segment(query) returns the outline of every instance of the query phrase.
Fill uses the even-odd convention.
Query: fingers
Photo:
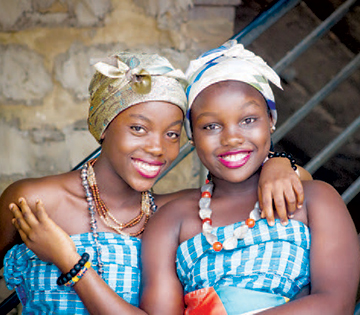
[[[288,223],[288,216],[286,204],[285,200],[286,201],[283,190],[279,190],[281,191],[276,191],[273,198],[276,211],[282,225],[287,225]]]
[[[288,185],[284,187],[283,195],[283,199],[285,199],[287,212],[285,215],[289,218],[293,218],[295,212],[297,208],[296,195],[293,189],[294,188],[289,186],[291,185]]]
[[[275,184],[268,184],[258,188],[259,204],[262,211],[261,217],[266,218],[269,225],[273,226],[275,222],[274,220],[275,214],[275,210],[281,222],[281,224],[286,225],[288,224],[288,219],[293,217],[296,210],[302,206],[304,198],[304,194],[302,185],[300,181],[293,181],[295,182],[290,181],[283,181],[279,183]]]
[[[9,206],[10,211],[12,211],[14,218],[12,221],[13,224],[18,231],[22,239],[26,243],[30,239],[30,235],[32,231],[39,223],[38,216],[42,219],[47,216],[47,215],[41,201],[39,200],[36,201],[36,207],[35,211],[37,215],[36,217],[28,205],[25,198],[20,197],[18,203],[19,205],[12,203]]]
[[[28,205],[25,199],[25,198],[20,197],[22,198],[19,198],[19,202],[20,208],[23,218],[27,224],[31,227],[33,227],[37,225],[38,224],[38,220],[31,209]]]
[[[28,239],[27,234],[23,231],[17,219],[15,218],[13,218],[12,221],[12,223],[18,231],[22,240],[26,245],[28,241]]]
[[[34,212],[39,222],[43,222],[49,219],[49,218],[42,202],[43,201],[39,200],[40,199],[36,200],[36,205],[35,210]]]
[[[31,228],[30,227],[26,221],[23,215],[22,211],[16,204],[12,203],[9,206],[10,211],[12,211],[14,218],[12,221],[18,231],[21,230],[25,232],[26,233],[28,233]],[[16,226],[15,224],[16,222]]]
[[[304,201],[304,192],[302,183],[300,179],[298,177],[293,184],[293,189],[295,193],[297,202],[297,207],[298,209],[302,208]]]
[[[269,225],[272,226],[275,224],[274,213],[272,205],[273,205],[272,199],[273,201],[271,190],[265,188],[263,189],[262,190],[259,186],[258,190],[259,202],[260,209],[262,210],[261,215],[262,218],[266,218]]]

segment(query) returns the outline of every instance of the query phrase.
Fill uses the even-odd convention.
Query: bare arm
[[[22,242],[20,237],[15,227],[11,223],[13,216],[9,209],[9,205],[13,202],[17,202],[20,194],[25,193],[23,187],[22,182],[18,182],[9,186],[3,193],[0,198],[0,229],[1,233],[0,238],[0,268],[3,267],[3,260],[8,250],[10,250],[14,245]]]
[[[37,201],[33,213],[23,198],[20,203],[20,209],[14,203],[11,206],[14,217],[13,223],[19,231],[22,239],[28,247],[36,253],[38,257],[44,261],[52,262],[60,269],[62,273],[67,273],[79,260],[80,256],[77,252],[74,244],[69,235],[65,232],[52,220],[48,216],[41,201]],[[146,314],[138,308],[126,302],[113,291],[98,275],[94,269],[90,268],[81,279],[73,287],[86,307],[91,314],[117,314],[121,313],[128,314]]]
[[[263,165],[259,181],[259,187],[258,192],[260,207],[262,210],[262,217],[267,219],[269,225],[274,225],[274,214],[273,203],[274,203],[278,216],[283,224],[288,224],[288,217],[292,216],[296,210],[302,206],[304,199],[304,194],[301,180],[311,180],[312,178],[310,174],[304,169],[298,166],[300,177],[298,176],[292,168],[288,159],[279,157],[280,158],[271,158]]]
[[[283,305],[261,313],[265,315],[275,314],[279,315],[286,314],[317,314],[352,315],[354,311],[357,289],[359,282],[360,272],[359,268],[360,254],[358,237],[352,220],[347,209],[338,193],[328,184],[316,181],[312,182],[304,183],[306,198],[306,205],[308,213],[309,225],[311,232],[311,258],[310,262],[311,274],[311,294]]]
[[[174,203],[171,203],[162,208],[153,217],[148,225],[143,237],[142,255],[143,269],[143,289],[140,307],[148,313],[156,315],[161,314],[183,314],[184,310],[183,295],[183,290],[180,282],[177,276],[175,262],[178,243],[181,220],[180,216],[168,208]]]

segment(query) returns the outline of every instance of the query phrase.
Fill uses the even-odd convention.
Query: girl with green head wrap
[[[45,308],[47,313],[60,313],[85,314],[100,311],[105,314],[113,299],[120,301],[118,306],[127,314],[138,310],[141,272],[140,252],[142,232],[155,209],[178,195],[174,194],[152,196],[150,190],[156,180],[178,155],[180,144],[180,136],[186,105],[186,81],[183,72],[174,68],[167,59],[156,54],[141,54],[124,52],[96,61],[94,65],[96,71],[89,86],[90,102],[88,121],[89,130],[102,147],[99,157],[85,164],[82,170],[36,179],[29,179],[14,183],[1,196],[1,237],[2,259],[8,249],[4,262],[6,279],[9,288],[15,288],[23,305],[23,314],[40,314]],[[12,213],[8,211],[9,203],[16,212],[20,206],[24,212],[34,208],[35,214],[28,223],[15,223],[18,228],[24,229],[19,236],[11,222]],[[48,226],[40,229],[39,238],[25,236],[36,220]],[[106,299],[95,298],[106,294]],[[71,268],[78,268],[70,275]],[[25,244],[20,244],[22,235]],[[99,305],[92,302],[98,299]]]

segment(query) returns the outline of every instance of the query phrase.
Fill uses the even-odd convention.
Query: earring
[[[274,132],[276,129],[275,125],[272,125],[271,130],[271,132]]]
[[[194,141],[192,140],[190,140],[188,141],[190,145],[194,146]]]
[[[211,172],[208,172],[207,177],[205,183],[208,184],[211,180],[212,182],[212,177],[210,173]]]

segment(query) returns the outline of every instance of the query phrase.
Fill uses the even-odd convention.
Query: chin
[[[228,172],[224,172],[221,174],[221,178],[231,183],[240,183],[245,181],[249,179],[258,172],[256,171],[258,170],[253,171],[251,170],[247,170],[245,173],[244,170],[240,170],[242,171],[234,172],[234,171],[227,173]]]
[[[151,180],[147,180],[140,182],[132,183],[130,186],[135,190],[141,192],[150,190],[154,185],[156,181],[156,178]]]

